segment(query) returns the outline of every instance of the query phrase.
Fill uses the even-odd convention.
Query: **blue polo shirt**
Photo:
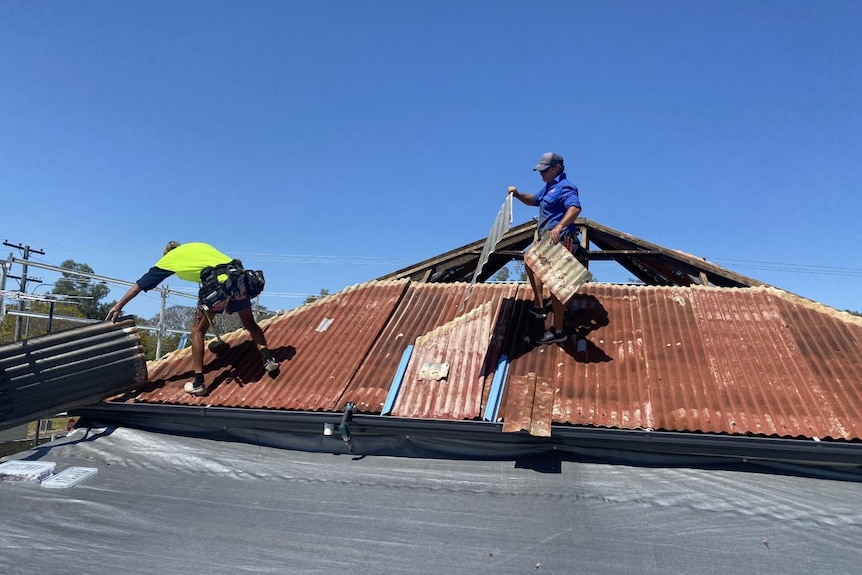
[[[561,173],[552,181],[545,186],[542,190],[535,194],[535,204],[539,207],[540,211],[537,229],[540,238],[545,231],[550,231],[561,221],[569,207],[581,207],[577,187],[567,180],[565,173]],[[574,223],[565,228],[563,235],[570,233],[573,237],[577,237],[578,229]]]

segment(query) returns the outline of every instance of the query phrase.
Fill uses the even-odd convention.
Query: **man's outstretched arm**
[[[121,316],[123,307],[137,295],[142,291],[140,287],[135,283],[110,310],[106,318],[107,321],[114,321]]]

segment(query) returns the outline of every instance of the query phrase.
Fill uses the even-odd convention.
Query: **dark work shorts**
[[[228,303],[227,309],[227,313],[235,313],[251,307],[251,300],[246,297],[242,297],[242,299],[233,299],[232,297]]]

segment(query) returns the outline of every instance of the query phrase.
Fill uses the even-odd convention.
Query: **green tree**
[[[319,293],[319,295],[309,295],[306,299],[304,303],[308,304],[315,301],[327,296],[331,294],[328,289],[322,288]]]
[[[51,333],[82,326],[80,325],[84,325],[76,322],[54,319],[58,316],[75,317],[83,317],[79,307],[73,302],[68,303],[60,302],[55,302],[52,311],[50,302],[38,301],[29,301],[24,303],[27,310],[35,313],[55,316],[51,320]],[[34,338],[48,333],[48,318],[27,317],[23,318],[24,324],[22,333],[22,337],[26,339]]]
[[[164,326],[166,330],[176,330],[189,331],[193,321],[196,307],[190,306],[174,305],[166,308]],[[148,360],[156,359],[158,334],[157,330],[139,329],[142,345],[145,355]],[[181,338],[181,334],[166,332],[162,340],[162,354],[167,353],[176,349]],[[159,327],[160,315],[156,315],[148,319],[136,318],[136,323],[145,326]]]
[[[139,329],[138,333],[145,358],[149,361],[156,359],[157,338],[157,334],[146,329]],[[171,349],[164,347],[164,341],[163,343],[163,353]]]
[[[22,324],[21,335],[22,339],[27,339],[37,337],[47,333],[48,322],[47,318],[22,317]],[[17,315],[6,313],[0,326],[0,345],[15,342]],[[83,317],[78,307],[72,303],[57,301],[54,305],[53,316]],[[24,304],[27,311],[46,315],[50,313],[50,302],[26,300]],[[52,319],[51,331],[54,332],[80,326],[80,323]],[[17,303],[10,305],[6,300],[7,309],[17,309]]]
[[[195,317],[196,308],[193,306],[174,305],[166,307],[165,312],[165,325],[167,329],[189,330]],[[150,325],[158,325],[159,316],[157,315],[150,319]]]
[[[244,328],[238,314],[218,314],[212,317],[214,327],[222,333],[227,333]],[[258,302],[253,302],[253,309],[256,320],[264,319],[275,314],[269,310]]]
[[[100,303],[108,294],[110,290],[104,282],[96,282],[87,277],[83,277],[76,272],[93,275],[93,269],[85,263],[78,263],[73,260],[66,260],[59,266],[67,271],[62,272],[62,277],[55,284],[52,293],[74,297],[79,300],[79,308],[84,318],[100,320],[104,319],[110,309],[116,302],[106,303]]]
[[[14,339],[15,317],[8,314],[4,314],[2,323],[0,323],[0,345],[10,343],[12,343]]]
[[[500,268],[496,274],[492,278],[494,281],[505,282],[509,279],[510,275],[510,270],[506,266]]]

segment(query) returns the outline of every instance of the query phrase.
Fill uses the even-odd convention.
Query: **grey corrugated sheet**
[[[500,241],[507,232],[511,226],[512,220],[512,194],[508,194],[499,211],[492,225],[490,232],[483,245],[476,266],[465,295],[465,300],[458,309],[463,310],[466,305],[466,301],[470,296],[472,290],[481,274],[486,263]]]
[[[569,303],[568,327],[579,334],[564,345],[535,347],[528,340],[544,326],[526,313],[531,296],[527,284],[478,284],[464,313],[456,312],[468,284],[430,284],[389,281],[359,285],[264,323],[267,334],[284,363],[277,380],[266,379],[257,356],[243,331],[228,337],[234,348],[225,359],[208,355],[208,376],[218,381],[211,396],[197,399],[181,392],[182,380],[190,375],[190,355],[183,351],[150,365],[153,388],[116,399],[122,401],[336,412],[352,400],[363,413],[380,413],[406,348],[419,342],[414,354],[429,349],[419,338],[427,334],[445,351],[437,359],[458,358],[449,381],[429,383],[406,379],[394,413],[420,418],[479,419],[487,404],[490,385],[501,353],[511,359],[498,417],[512,430],[532,428],[541,436],[551,424],[616,428],[862,441],[862,319],[773,288],[658,287],[586,283]],[[491,315],[470,316],[488,301]],[[490,342],[485,342],[487,321],[492,323]],[[295,346],[295,358],[286,360],[288,347]],[[331,320],[323,332],[315,330]]]
[[[134,321],[128,320],[117,323],[101,322],[0,346],[0,429],[9,428],[45,416],[90,404],[122,391],[140,387],[147,382],[146,362]]]

